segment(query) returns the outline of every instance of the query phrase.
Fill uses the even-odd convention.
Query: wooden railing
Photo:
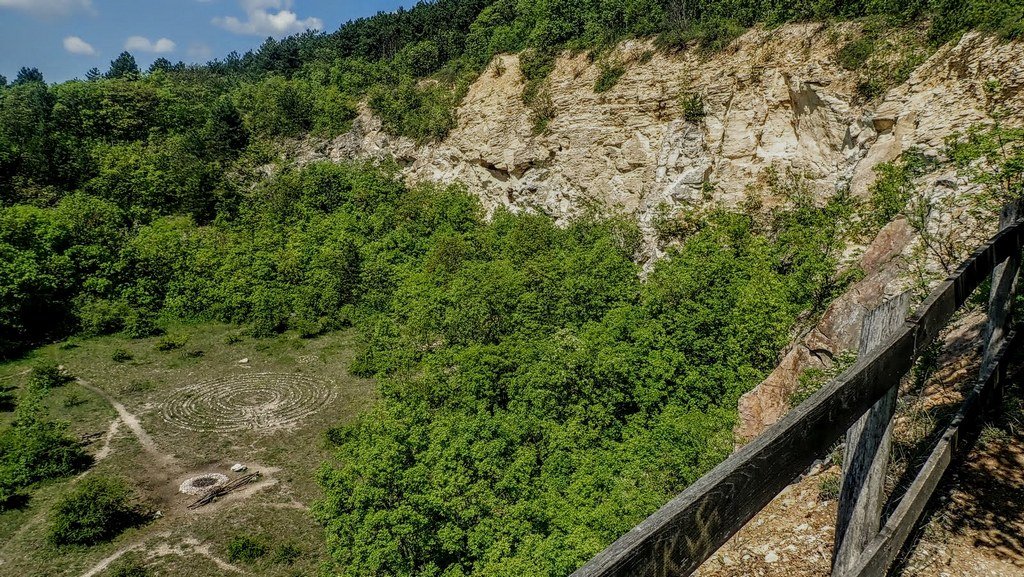
[[[884,574],[903,546],[957,449],[964,429],[974,423],[1005,377],[1005,353],[1017,337],[1010,329],[1010,311],[1014,298],[1024,235],[1024,221],[1019,221],[1017,203],[1003,208],[999,232],[976,251],[930,295],[911,318],[904,322],[907,300],[904,296],[884,304],[866,318],[858,361],[775,424],[573,573],[571,577],[672,577],[689,575],[769,502],[846,434],[846,450],[832,571],[834,577],[873,577]],[[900,381],[971,294],[988,278],[992,279],[983,358],[979,378],[891,515],[882,524],[883,487],[896,397]]]

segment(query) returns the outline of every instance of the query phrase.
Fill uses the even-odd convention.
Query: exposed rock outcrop
[[[412,141],[387,135],[372,114],[364,108],[351,132],[332,141],[313,144],[299,154],[299,160],[394,157],[411,180],[461,181],[480,197],[488,211],[503,205],[514,210],[538,210],[564,220],[595,204],[636,217],[647,234],[646,259],[660,256],[653,229],[659,213],[712,203],[737,207],[751,191],[763,188],[766,168],[800,174],[820,199],[846,186],[859,198],[867,195],[878,165],[914,147],[934,157],[949,135],[984,120],[994,97],[1013,120],[1024,119],[1024,46],[970,33],[933,53],[904,83],[889,90],[879,101],[867,102],[857,94],[857,75],[837,65],[837,51],[857,30],[857,25],[796,24],[770,30],[752,29],[723,52],[707,56],[696,51],[672,54],[653,51],[649,41],[627,41],[618,47],[616,57],[630,65],[614,88],[600,95],[592,90],[600,68],[583,54],[559,57],[548,83],[555,114],[543,136],[532,135],[531,113],[521,98],[523,83],[516,55],[504,55],[472,85],[457,113],[458,125],[443,142],[419,146]],[[885,227],[871,245],[847,256],[865,270],[866,276],[830,307],[818,325],[787,352],[778,368],[741,402],[741,436],[751,437],[773,422],[785,411],[799,374],[807,368],[827,364],[838,352],[855,347],[864,312],[908,285],[906,259],[917,245],[912,231],[903,220]],[[954,172],[924,178],[918,186],[953,201],[971,186]],[[697,120],[684,119],[682,95],[700,95],[707,115]],[[966,217],[954,208],[928,225],[953,231]],[[984,238],[995,224],[986,222],[957,233]],[[930,264],[932,275],[942,274],[939,266]],[[781,202],[768,196],[766,204]]]
[[[901,218],[884,227],[858,261],[858,266],[864,271],[865,277],[853,285],[829,306],[819,322],[787,351],[782,361],[770,375],[756,387],[741,397],[739,403],[739,423],[735,432],[740,439],[750,439],[780,419],[790,409],[790,399],[797,387],[800,375],[809,368],[827,368],[839,352],[857,350],[860,328],[866,313],[900,292],[904,287],[900,280],[905,266],[901,257],[914,240],[914,233],[905,220]]]

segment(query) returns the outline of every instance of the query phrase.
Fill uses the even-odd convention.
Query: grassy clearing
[[[0,573],[15,575],[81,575],[106,558],[126,548],[136,548],[124,560],[140,563],[152,575],[223,575],[226,571],[216,563],[228,560],[228,543],[239,534],[255,535],[266,543],[268,553],[255,561],[236,564],[256,575],[315,575],[326,554],[322,532],[306,509],[319,495],[314,473],[328,454],[323,443],[323,431],[364,411],[373,401],[373,382],[349,376],[347,367],[354,353],[352,332],[340,332],[305,340],[290,332],[277,338],[257,340],[239,335],[236,328],[221,324],[173,325],[168,332],[183,343],[180,347],[160,351],[161,337],[133,340],[115,336],[87,339],[41,348],[24,359],[0,365],[0,386],[10,387],[17,398],[28,379],[27,369],[43,361],[55,361],[124,406],[136,418],[155,445],[145,448],[123,422],[114,433],[91,444],[89,453],[105,455],[84,476],[36,486],[26,504],[0,514]],[[188,431],[166,422],[161,413],[162,402],[176,389],[199,381],[253,373],[299,374],[328,382],[336,394],[331,402],[290,429],[220,433]],[[45,542],[52,504],[87,476],[112,475],[125,478],[161,516],[145,526],[128,530],[110,542],[91,547],[55,547]],[[208,471],[226,472],[235,461],[269,473],[262,489],[244,496],[235,496],[194,512],[185,508],[191,499],[176,492],[181,478]],[[53,416],[69,422],[74,436],[108,431],[118,415],[103,396],[75,382],[52,391],[45,401]],[[0,426],[7,426],[13,413],[0,412]],[[112,575],[121,564],[120,560],[98,575]]]

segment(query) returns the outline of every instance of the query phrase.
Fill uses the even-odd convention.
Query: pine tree
[[[136,78],[140,75],[140,70],[133,55],[126,51],[120,54],[115,60],[111,61],[110,68],[105,76],[109,79],[124,78]]]
[[[43,83],[44,79],[43,74],[36,68],[22,67],[19,71],[13,83],[16,86],[36,82]]]

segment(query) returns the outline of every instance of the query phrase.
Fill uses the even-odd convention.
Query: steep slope
[[[694,50],[676,54],[658,53],[648,41],[628,41],[596,63],[585,54],[563,54],[546,84],[554,113],[543,134],[534,134],[533,111],[521,99],[524,83],[516,55],[500,55],[471,87],[457,114],[458,125],[443,142],[424,145],[388,135],[365,107],[351,131],[337,139],[303,144],[296,153],[301,163],[323,158],[396,158],[409,179],[465,183],[492,210],[500,205],[515,210],[539,210],[563,220],[594,208],[636,216],[648,237],[643,258],[649,261],[663,252],[656,233],[660,218],[713,205],[740,207],[754,195],[767,207],[784,201],[767,186],[772,175],[785,174],[822,200],[847,187],[855,197],[867,198],[877,166],[913,149],[928,158],[940,157],[947,137],[989,120],[997,103],[1011,125],[1024,118],[1024,46],[972,33],[931,53],[913,38],[922,31],[893,31],[894,42],[865,70],[843,68],[844,50],[865,34],[860,25],[808,23],[750,30],[721,53],[707,54]],[[943,276],[943,264],[923,249],[914,229],[900,219],[883,228],[873,243],[849,247],[847,262],[862,269],[865,276],[832,304],[816,327],[797,338],[775,372],[741,401],[740,437],[752,437],[786,411],[798,378],[807,368],[828,366],[842,351],[854,349],[863,313],[891,295]],[[957,250],[968,250],[993,230],[994,221],[959,201],[978,188],[949,166],[939,165],[914,182],[937,207],[922,224]],[[885,67],[918,63],[905,80],[874,100],[864,97],[864,82]],[[597,94],[593,88],[607,61],[625,63],[625,73],[609,91]],[[686,112],[688,98],[703,104],[703,116]]]

